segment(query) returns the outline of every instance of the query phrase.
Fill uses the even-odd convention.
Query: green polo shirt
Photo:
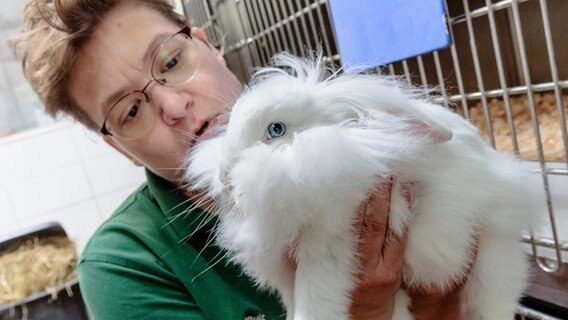
[[[134,192],[96,232],[87,244],[78,264],[80,288],[90,314],[96,320],[129,319],[214,319],[285,319],[285,312],[275,296],[257,290],[250,278],[244,275],[239,267],[227,261],[225,252],[210,241],[211,228],[214,224],[211,216],[198,209],[185,212],[189,205],[185,196],[170,183],[147,171],[147,182]]]

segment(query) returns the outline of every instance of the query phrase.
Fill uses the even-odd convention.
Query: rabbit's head
[[[298,58],[287,54],[279,54],[273,58],[274,66],[260,69],[254,76],[252,84],[235,103],[225,133],[213,139],[201,143],[194,147],[188,159],[187,181],[194,189],[203,190],[212,198],[218,201],[219,215],[224,216],[237,212],[247,216],[267,217],[266,212],[278,213],[273,221],[275,226],[299,226],[305,224],[307,218],[304,212],[321,212],[335,208],[353,209],[380,180],[404,171],[424,157],[425,147],[452,139],[452,133],[424,114],[421,107],[428,104],[424,91],[410,88],[396,78],[367,74],[341,75],[325,68],[321,58],[311,59]]]
[[[255,74],[251,85],[237,101],[233,108],[225,139],[221,161],[221,176],[225,177],[244,153],[257,147],[268,148],[274,150],[284,148],[306,133],[316,129],[328,128],[332,131],[355,126],[363,127],[368,119],[381,119],[387,131],[412,133],[416,136],[422,136],[424,140],[437,143],[449,140],[452,136],[451,132],[441,127],[420,112],[419,104],[424,103],[425,90],[418,90],[406,87],[397,78],[374,75],[357,74],[353,75],[338,75],[325,67],[321,58],[299,58],[283,52],[273,58],[273,67],[262,68]]]

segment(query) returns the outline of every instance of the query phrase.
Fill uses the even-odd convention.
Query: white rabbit
[[[302,59],[281,53],[273,59],[275,66],[258,70],[252,84],[236,102],[225,133],[197,145],[188,157],[186,178],[195,189],[204,190],[217,201],[218,241],[260,286],[278,290],[288,313],[288,319],[303,320],[349,319],[350,293],[355,285],[358,259],[355,250],[358,239],[352,225],[358,207],[375,189],[380,182],[395,176],[389,220],[390,231],[399,236],[408,225],[408,238],[402,281],[408,286],[436,286],[446,288],[468,275],[463,297],[473,319],[513,319],[517,301],[525,285],[527,266],[520,242],[522,226],[526,219],[519,213],[525,193],[522,187],[523,168],[521,164],[494,151],[480,138],[475,127],[458,115],[429,101],[424,92],[403,85],[395,79],[378,75],[329,75],[321,59]],[[413,319],[408,310],[409,297],[401,290],[396,298],[394,319]],[[400,187],[400,183],[411,183],[413,200],[410,210]],[[291,247],[298,268],[294,271],[285,257]],[[466,271],[472,262],[472,249],[477,240],[478,251],[470,274]]]

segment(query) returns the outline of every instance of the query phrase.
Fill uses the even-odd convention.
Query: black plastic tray
[[[75,279],[67,283],[63,283],[49,292],[42,292],[31,295],[22,300],[14,302],[8,304],[0,305],[0,320],[14,320],[18,319],[39,320],[55,319],[60,320],[88,320],[87,310],[81,296],[78,281]],[[55,236],[67,236],[66,232],[60,224],[55,222],[50,222],[22,229],[10,234],[0,237],[0,252],[18,244],[36,238],[40,239]]]

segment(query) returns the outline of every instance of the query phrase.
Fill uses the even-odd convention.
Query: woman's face
[[[149,132],[136,140],[124,140],[114,136],[103,136],[106,141],[138,165],[143,165],[161,177],[174,182],[181,177],[182,171],[181,167],[185,154],[194,141],[189,135],[196,133],[203,126],[204,122],[219,114],[227,111],[242,90],[242,86],[236,77],[226,68],[224,60],[216,50],[208,46],[206,36],[202,30],[194,28],[191,35],[200,61],[199,69],[193,78],[187,83],[173,87],[166,87],[154,82],[145,91],[150,98],[156,118],[155,124]],[[180,27],[168,20],[159,13],[148,7],[130,2],[115,8],[105,16],[90,40],[84,45],[73,66],[70,82],[70,92],[73,99],[91,118],[97,125],[101,126],[110,108],[119,97],[134,90],[141,90],[151,78],[152,54],[164,38],[179,31]]]

